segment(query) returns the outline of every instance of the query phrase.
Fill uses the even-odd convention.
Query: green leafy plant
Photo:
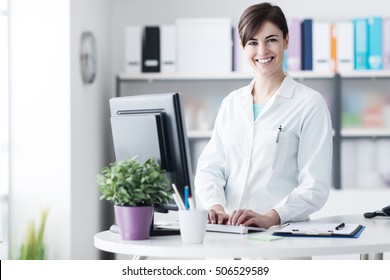
[[[27,231],[25,241],[21,246],[19,255],[18,259],[23,260],[42,260],[46,259],[46,248],[44,242],[44,235],[46,220],[47,220],[48,210],[44,209],[41,214],[41,221],[40,226],[37,233],[35,231],[35,224],[33,220],[28,223],[27,227]]]
[[[99,189],[102,194],[100,198],[114,203],[120,206],[142,206],[167,203],[171,200],[172,191],[169,186],[170,182],[165,176],[166,171],[160,167],[156,160],[152,158],[147,160],[143,163],[139,162],[135,157],[127,159],[115,163],[111,163],[107,166],[102,168],[102,172],[98,175],[97,180]]]

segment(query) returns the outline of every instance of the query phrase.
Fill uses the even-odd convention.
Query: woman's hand
[[[222,205],[215,205],[211,207],[210,207],[208,211],[208,222],[211,224],[226,224],[229,219],[229,216],[225,211]]]
[[[240,209],[233,211],[228,221],[228,224],[234,225],[255,226],[263,228],[268,228],[272,226],[280,224],[280,218],[278,213],[273,209],[264,214],[260,214],[255,212],[251,210]]]

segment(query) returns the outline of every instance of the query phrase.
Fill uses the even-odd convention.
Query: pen
[[[184,209],[180,203],[176,195],[176,193],[174,193],[173,195],[172,193],[173,200],[174,198],[175,203],[178,207],[179,210],[184,210]]]
[[[332,235],[333,233],[333,231],[332,230],[324,231],[318,231],[314,229],[309,230],[305,231],[302,231],[298,229],[292,229],[292,234],[297,235],[320,235],[318,236],[327,235]]]
[[[189,210],[189,187],[187,186],[185,186],[184,191],[184,201],[185,209],[188,210]]]
[[[280,125],[278,129],[276,140],[276,143],[279,143],[279,140],[280,134],[282,130],[282,125]]]
[[[179,209],[183,209],[184,211],[185,207],[184,204],[179,192],[178,191],[176,186],[173,182],[172,187],[173,189],[175,194],[178,201],[179,206],[178,204]]]
[[[334,228],[337,230],[339,230],[345,227],[345,223],[342,223]]]

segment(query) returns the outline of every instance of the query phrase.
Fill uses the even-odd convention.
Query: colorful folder
[[[353,20],[354,26],[354,69],[358,70],[362,70],[369,69],[368,58],[368,23],[367,19],[363,18],[359,19],[355,19]]]
[[[302,59],[302,70],[313,70],[313,60],[312,29],[312,19],[304,19],[302,22],[302,55],[301,53]]]
[[[379,70],[383,68],[382,39],[382,17],[373,17],[368,19],[368,57],[369,69]]]

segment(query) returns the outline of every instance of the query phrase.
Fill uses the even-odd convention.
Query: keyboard
[[[222,224],[207,224],[206,229],[206,231],[215,232],[232,233],[241,234],[245,234],[257,232],[261,232],[266,231],[266,228],[253,227],[249,226],[241,226]]]
[[[244,234],[267,231],[266,230],[266,228],[253,227],[247,226],[240,226],[221,224],[207,224],[206,227],[206,231],[212,232],[233,233],[240,234]],[[177,223],[170,223],[172,224],[160,225],[156,227],[159,229],[170,229],[178,231],[177,235],[178,233],[179,235],[179,224]],[[119,233],[119,229],[117,225],[113,225],[110,227],[110,231],[114,233]]]

